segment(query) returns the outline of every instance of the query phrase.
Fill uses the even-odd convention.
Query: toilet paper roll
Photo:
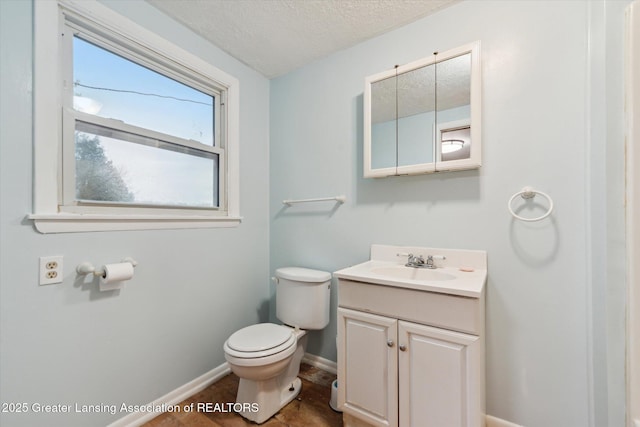
[[[134,268],[132,264],[128,262],[123,263],[107,264],[102,267],[103,274],[100,280],[100,290],[105,291],[119,289],[122,287],[123,282],[132,278],[134,273]]]

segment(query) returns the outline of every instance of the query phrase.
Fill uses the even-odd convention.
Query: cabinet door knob
[[[399,351],[406,351],[406,345],[401,344],[398,348],[401,350]]]
[[[387,342],[387,346],[389,347],[393,347],[394,343],[394,341],[392,340],[388,340]]]

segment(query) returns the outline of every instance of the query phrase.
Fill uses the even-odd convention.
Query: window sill
[[[170,215],[119,215],[59,213],[55,214],[28,214],[26,219],[33,220],[37,231],[43,234],[56,233],[90,232],[109,231],[145,230],[176,229],[191,229],[235,227],[242,221],[242,217],[222,216],[216,217],[212,216]]]

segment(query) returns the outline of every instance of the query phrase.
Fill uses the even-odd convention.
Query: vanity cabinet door
[[[398,320],[338,307],[338,405],[344,412],[364,421],[371,426],[394,427],[398,426],[397,331]]]
[[[480,426],[481,416],[478,401],[480,383],[477,372],[479,371],[479,337],[398,320],[398,335],[399,357],[398,364],[399,386],[399,427],[457,427]]]

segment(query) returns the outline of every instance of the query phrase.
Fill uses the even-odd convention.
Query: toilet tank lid
[[[279,278],[304,282],[311,282],[320,283],[325,282],[331,279],[331,273],[323,271],[298,267],[284,267],[276,270],[275,275]]]

